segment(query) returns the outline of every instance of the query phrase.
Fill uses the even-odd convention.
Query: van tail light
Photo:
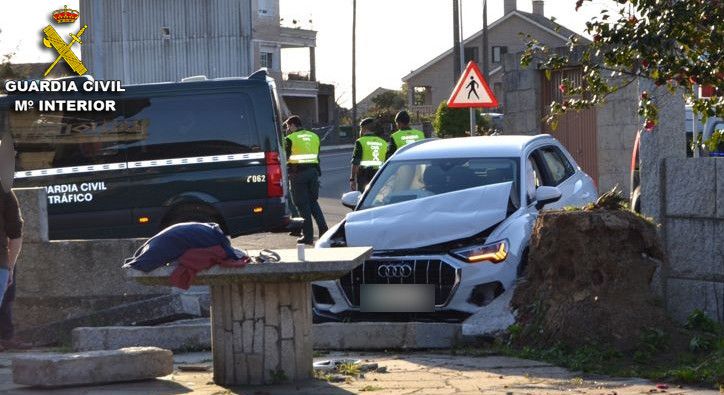
[[[278,152],[265,152],[266,167],[267,197],[271,198],[276,197],[283,197],[283,181],[281,164]]]

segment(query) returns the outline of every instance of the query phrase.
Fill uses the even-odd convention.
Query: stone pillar
[[[302,380],[311,378],[313,374],[311,327],[312,323],[311,304],[311,284],[302,282],[286,282],[284,283],[255,283],[221,284],[211,286],[212,300],[212,346],[214,365],[214,382],[219,385],[258,385],[276,382]]]
[[[316,81],[316,60],[315,47],[309,47],[309,52],[310,74],[310,81]]]

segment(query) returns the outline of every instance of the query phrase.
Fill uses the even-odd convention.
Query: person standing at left
[[[11,348],[27,348],[28,346],[14,340],[14,328],[12,320],[12,306],[15,296],[15,267],[22,245],[22,219],[17,199],[13,191],[8,192],[0,192],[0,212],[2,220],[0,224],[0,344],[0,350]]]
[[[303,128],[301,119],[297,115],[292,115],[283,123],[287,134],[285,145],[289,178],[291,186],[292,200],[304,220],[302,235],[296,242],[312,245],[314,240],[312,218],[316,221],[320,235],[326,232],[328,228],[318,200],[319,194],[321,170],[319,164],[320,140],[316,133]]]

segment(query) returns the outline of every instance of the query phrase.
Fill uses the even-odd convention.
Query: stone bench
[[[173,355],[171,351],[153,347],[134,347],[116,350],[63,354],[26,354],[17,356],[12,359],[12,371],[14,383],[23,385],[47,387],[97,384],[148,379],[169,375],[173,372]]]
[[[371,255],[371,247],[306,249],[303,262],[298,259],[296,250],[275,250],[280,256],[280,263],[250,264],[242,268],[228,268],[215,266],[197,275],[195,284],[208,284],[211,289],[211,329],[214,370],[214,382],[219,385],[256,385],[288,380],[293,381],[311,378],[313,373],[312,342],[311,281],[338,279],[365,261]],[[129,270],[129,276],[145,284],[168,285],[174,267],[162,267],[150,273]],[[259,251],[249,251],[250,256],[256,256]]]

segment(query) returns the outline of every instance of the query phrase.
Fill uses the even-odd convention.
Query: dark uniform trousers
[[[6,291],[2,304],[0,307],[0,340],[11,340],[14,336],[14,328],[12,320],[12,305],[15,299],[16,287],[16,283],[15,279],[17,270],[15,270],[13,274],[13,281]]]
[[[359,167],[356,174],[357,190],[363,192],[366,187],[371,181],[378,169],[373,167]]]
[[[311,242],[314,237],[312,218],[313,216],[319,229],[320,235],[327,231],[328,228],[318,201],[320,184],[319,183],[319,172],[316,167],[310,166],[300,166],[295,169],[290,170],[289,176],[290,180],[293,203],[297,208],[300,215],[304,220],[302,231],[304,239]]]

